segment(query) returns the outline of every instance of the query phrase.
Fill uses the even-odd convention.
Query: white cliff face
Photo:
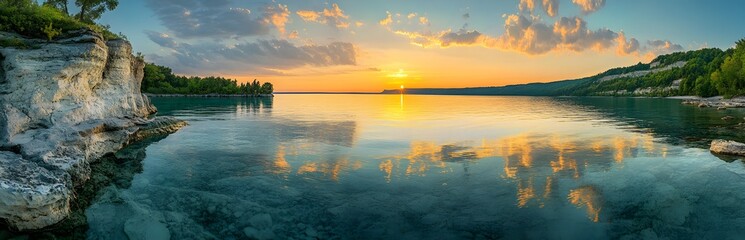
[[[105,41],[95,33],[83,33],[79,36],[50,43],[37,43],[38,48],[28,49],[0,48],[0,217],[19,230],[43,228],[58,222],[68,215],[73,186],[87,180],[90,175],[90,162],[119,149],[132,141],[142,138],[145,133],[167,133],[175,131],[186,123],[172,119],[150,120],[146,118],[156,110],[140,91],[144,62],[132,55],[131,45],[125,40]]]

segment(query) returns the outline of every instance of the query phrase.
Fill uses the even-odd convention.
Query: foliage
[[[51,22],[41,30],[46,34],[48,40],[50,41],[61,33],[61,29],[54,29]]]
[[[69,15],[68,4],[68,0],[46,0],[44,3],[45,6],[49,6],[60,10],[62,12],[67,15]]]
[[[10,47],[20,49],[27,49],[31,47],[23,41],[19,39],[15,38],[0,38],[0,47]]]
[[[173,74],[170,68],[148,63],[147,63],[144,69],[144,76],[142,84],[142,91],[147,93],[164,94],[240,94],[249,95],[270,94],[274,91],[271,83],[265,83],[263,85],[257,80],[247,84],[242,83],[238,85],[237,80],[226,79],[221,77],[194,77],[178,76]]]
[[[84,29],[89,29],[100,34],[107,40],[120,38],[121,37],[110,32],[107,27],[102,26],[88,22],[82,22],[68,15],[58,8],[60,6],[50,3],[40,5],[31,0],[0,0],[0,31],[13,32],[31,38],[48,39],[49,36],[45,29],[50,29],[59,30],[60,34],[65,34],[69,32]]]
[[[710,76],[711,80],[718,91],[726,97],[739,96],[745,95],[745,39],[743,39],[738,41],[732,54],[726,57],[718,70],[714,71]]]
[[[273,84],[269,83],[270,82],[265,82],[261,87],[261,89],[260,93],[263,94],[272,94],[273,92]]]
[[[625,68],[613,69],[599,75],[575,88],[573,91],[563,92],[562,95],[633,95],[662,96],[682,95],[715,96],[720,94],[720,90],[715,88],[714,77],[710,77],[728,56],[730,51],[723,51],[719,49],[711,48],[693,51],[679,52],[659,56],[652,61],[659,63],[659,68],[681,61],[687,62],[683,67],[660,71],[637,77],[626,77],[605,81],[599,81],[602,76],[615,75],[620,72],[630,72],[642,70],[647,70],[640,64]],[[676,88],[672,85],[678,80],[680,87]],[[642,91],[634,94],[638,90]]]
[[[81,21],[90,23],[94,23],[95,20],[99,19],[104,12],[114,10],[118,5],[118,0],[75,0],[75,5],[80,8],[80,13],[76,14],[76,18]]]

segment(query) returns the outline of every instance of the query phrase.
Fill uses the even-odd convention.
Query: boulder
[[[745,156],[745,144],[740,142],[725,140],[718,139],[711,142],[710,151],[717,154],[736,155],[741,156]]]

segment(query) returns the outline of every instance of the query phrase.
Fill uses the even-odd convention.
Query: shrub
[[[49,25],[45,26],[42,30],[46,35],[48,40],[50,41],[55,37],[61,33],[61,29],[57,29],[53,28],[52,24],[50,21]]]
[[[0,31],[13,32],[30,38],[49,39],[50,33],[55,36],[77,30],[84,29],[89,29],[100,34],[107,40],[115,39],[119,39],[119,36],[111,32],[105,27],[99,25],[84,23],[68,15],[53,7],[44,5],[39,5],[32,2],[27,3],[22,0],[0,0]],[[59,31],[58,35],[53,33]]]

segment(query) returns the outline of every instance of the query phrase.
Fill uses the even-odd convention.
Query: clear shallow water
[[[128,183],[106,187],[86,212],[90,239],[127,239],[126,234],[169,235],[175,239],[315,239],[590,239],[607,238],[738,239],[745,230],[745,165],[740,161],[726,162],[697,147],[715,135],[739,138],[738,132],[727,127],[738,123],[719,120],[723,115],[744,116],[740,110],[718,111],[682,106],[678,100],[658,99],[360,95],[280,95],[270,100],[178,98],[153,98],[162,115],[176,116],[191,122],[188,127],[148,146],[140,157],[142,166]]]

